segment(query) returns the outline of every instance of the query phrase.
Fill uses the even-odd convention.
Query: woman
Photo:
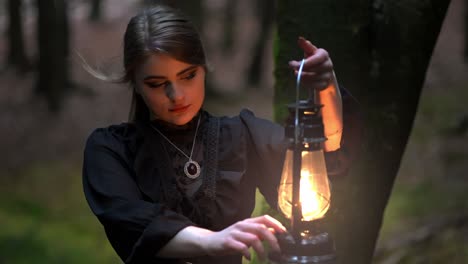
[[[141,12],[130,20],[124,38],[124,62],[125,74],[122,81],[131,83],[133,94],[130,122],[97,129],[91,134],[87,142],[84,156],[83,179],[84,191],[89,205],[104,227],[109,240],[120,257],[127,263],[241,263],[242,255],[249,259],[251,246],[263,259],[266,253],[261,241],[267,241],[272,250],[280,250],[274,232],[285,232],[285,228],[276,220],[268,216],[250,218],[255,202],[255,191],[258,186],[272,207],[276,207],[277,190],[285,147],[282,127],[271,122],[257,118],[251,112],[244,110],[236,117],[214,117],[202,109],[207,69],[204,52],[199,36],[189,21],[172,9],[161,5]],[[319,91],[319,100],[325,105],[323,112],[328,138],[326,150],[333,151],[339,148],[342,128],[341,113],[341,100],[330,58],[325,50],[318,49],[305,39],[299,38],[299,46],[307,56],[302,79],[304,84]],[[290,66],[297,75],[299,61],[290,61]]]

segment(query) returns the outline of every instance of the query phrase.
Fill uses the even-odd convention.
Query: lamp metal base
[[[292,235],[288,234],[277,234],[277,238],[281,249],[281,253],[271,254],[269,257],[272,264],[312,264],[316,263],[325,264],[334,264],[336,259],[334,242],[329,233],[323,232],[318,234],[313,234],[302,233],[301,238],[296,241]]]

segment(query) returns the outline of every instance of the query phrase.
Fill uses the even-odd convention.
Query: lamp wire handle
[[[295,119],[295,143],[296,145],[299,141],[299,100],[300,88],[300,84],[303,67],[305,62],[305,57],[301,62],[297,75],[296,84],[296,100]]]

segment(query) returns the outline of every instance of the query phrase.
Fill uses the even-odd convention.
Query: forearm
[[[179,232],[156,254],[157,257],[170,258],[178,258],[195,257],[203,255],[206,255],[206,250],[204,247],[204,238],[208,235],[213,233],[212,231],[205,229],[193,226],[188,226]]]
[[[333,77],[328,87],[324,89],[317,93],[317,102],[323,105],[322,112],[323,119],[324,125],[324,129],[325,137],[327,137],[327,141],[325,141],[324,146],[325,151],[334,151],[340,148],[340,143],[342,135],[343,128],[342,105],[341,95],[339,89],[336,78],[333,72]]]

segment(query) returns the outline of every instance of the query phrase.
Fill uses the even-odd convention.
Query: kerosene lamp
[[[334,243],[329,233],[323,230],[323,219],[330,206],[331,195],[324,155],[323,144],[326,140],[321,112],[322,105],[315,104],[315,91],[309,96],[309,100],[299,100],[299,92],[300,80],[304,61],[303,59],[298,72],[296,88],[296,102],[288,105],[289,115],[286,121],[285,130],[285,135],[289,141],[288,147],[286,152],[282,175],[278,191],[278,205],[280,210],[291,222],[289,233],[277,235],[281,250],[281,255],[271,256],[272,263],[290,264],[295,263],[334,263],[335,257],[335,250]]]

